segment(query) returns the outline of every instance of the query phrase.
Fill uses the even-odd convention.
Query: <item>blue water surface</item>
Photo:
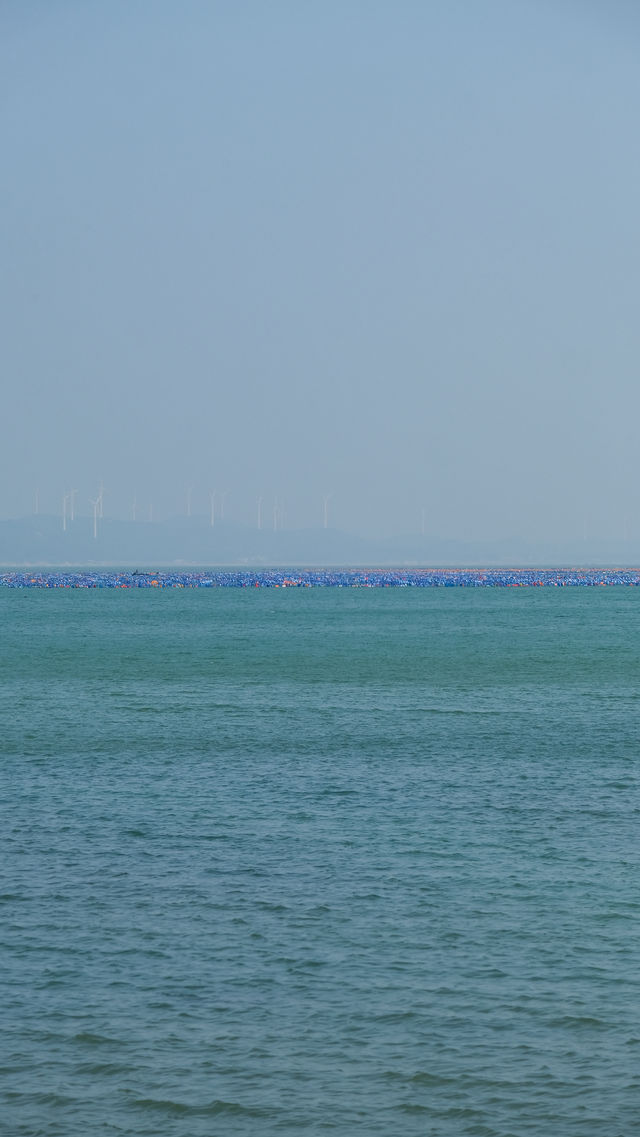
[[[528,589],[198,589],[92,590],[0,589],[2,753],[0,1126],[6,1134],[59,1137],[117,1134],[193,1137],[320,1133],[444,1137],[625,1137],[638,1132],[640,969],[639,882],[640,594],[635,588]]]

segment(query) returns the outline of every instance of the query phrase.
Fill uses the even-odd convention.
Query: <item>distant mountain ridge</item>
[[[114,565],[136,567],[167,565],[245,565],[249,566],[284,565],[336,566],[341,565],[560,565],[575,564],[630,565],[640,563],[640,544],[629,542],[528,542],[522,539],[475,541],[453,540],[417,535],[370,539],[333,529],[279,530],[251,528],[220,520],[212,527],[204,517],[178,518],[155,522],[133,522],[105,518],[99,521],[95,539],[92,519],[83,516],[67,522],[66,532],[59,516],[35,515],[0,521],[0,564],[6,566],[31,565],[63,566],[76,565]]]

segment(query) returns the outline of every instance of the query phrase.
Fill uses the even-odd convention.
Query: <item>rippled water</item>
[[[598,590],[432,591],[0,592],[2,749],[1,1019],[2,1133],[59,1137],[118,1134],[193,1137],[330,1131],[336,1135],[614,1137],[636,1134],[640,1083],[639,766],[640,593],[623,588]]]

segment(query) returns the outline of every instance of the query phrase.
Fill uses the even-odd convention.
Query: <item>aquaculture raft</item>
[[[0,574],[0,587],[27,589],[96,589],[267,588],[315,587],[354,588],[453,588],[485,588],[638,586],[640,582],[640,569],[502,569],[369,569],[269,570],[161,571],[153,573],[101,571],[47,572],[12,571]]]

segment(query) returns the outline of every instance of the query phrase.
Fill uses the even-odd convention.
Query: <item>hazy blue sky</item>
[[[1,257],[2,375],[0,515],[29,513],[37,486],[43,510],[60,512],[62,491],[76,487],[82,512],[103,478],[106,512],[125,517],[134,494],[163,517],[184,510],[186,486],[193,486],[193,511],[207,511],[209,487],[227,490],[227,517],[252,521],[258,494],[284,499],[289,526],[322,523],[322,495],[331,493],[330,522],[362,533],[417,531],[425,508],[427,533],[464,537],[582,535],[640,534],[640,317],[640,16],[623,0],[270,0],[0,0]]]

